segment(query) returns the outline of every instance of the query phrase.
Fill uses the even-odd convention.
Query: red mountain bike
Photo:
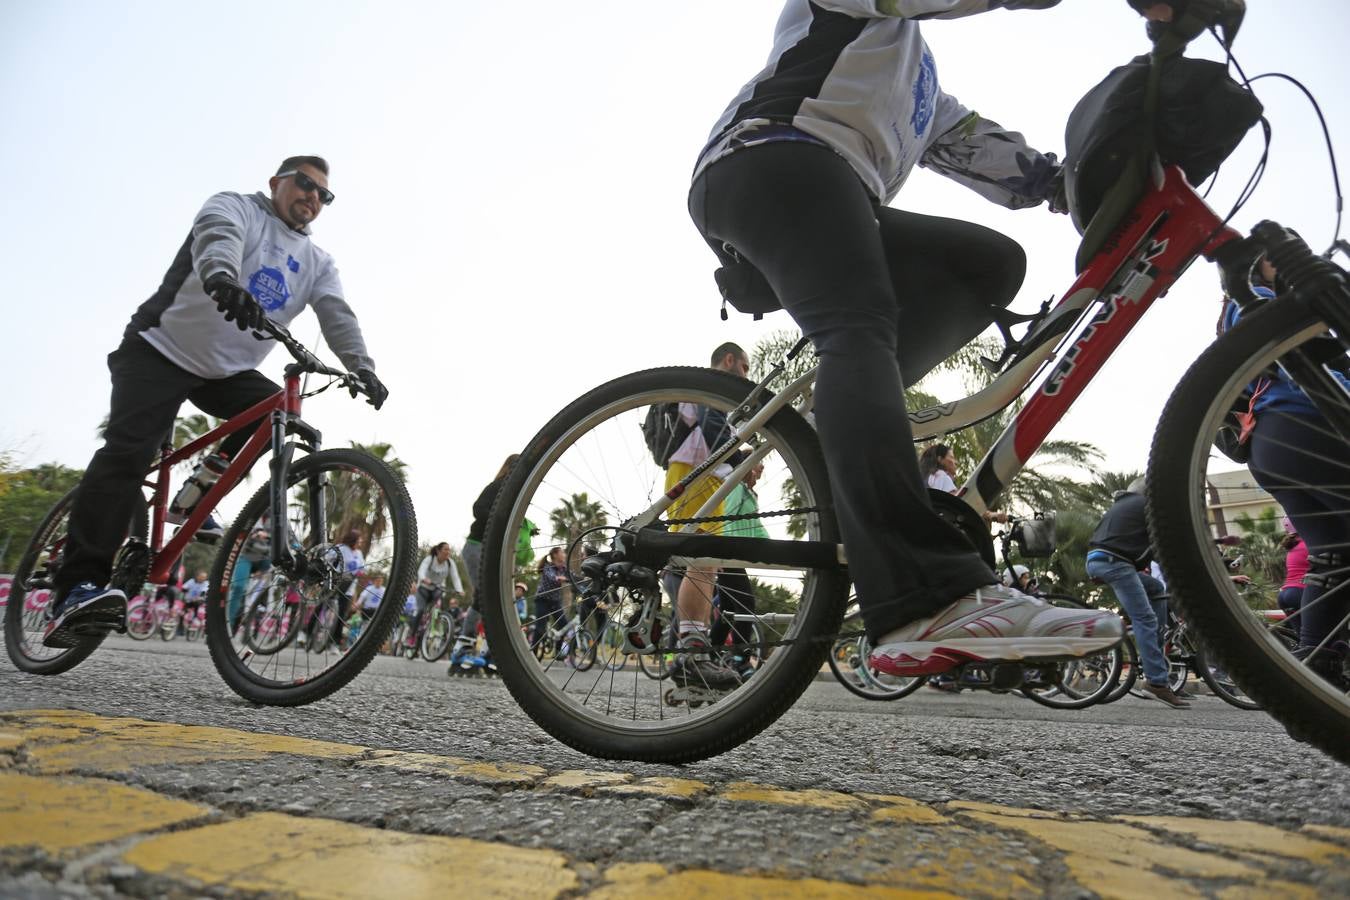
[[[850,583],[826,470],[809,414],[815,373],[786,374],[802,343],[757,384],[710,369],[660,368],[624,376],[592,390],[563,409],[530,441],[498,496],[484,542],[483,615],[502,678],[533,720],[564,743],[594,756],[679,764],[720,753],[754,736],[789,708],[819,671],[840,629]],[[1094,210],[1084,207],[1087,186],[1075,180],[1101,160],[1070,158],[1065,166],[1074,221],[1086,230],[1077,279],[1056,305],[1030,317],[1020,341],[1003,329],[1008,346],[994,383],[970,398],[909,413],[919,442],[977,423],[1013,403],[1044,372],[1039,385],[957,496],[934,496],[934,503],[993,565],[993,547],[981,514],[993,504],[1150,306],[1200,257],[1218,263],[1228,292],[1245,310],[1242,323],[1210,347],[1180,383],[1159,425],[1149,466],[1149,502],[1157,549],[1184,615],[1243,689],[1296,733],[1350,762],[1350,702],[1345,683],[1290,653],[1237,594],[1213,546],[1212,516],[1224,499],[1208,477],[1213,469],[1234,467],[1213,449],[1248,384],[1274,368],[1294,373],[1322,416],[1340,476],[1327,468],[1286,472],[1287,496],[1350,496],[1350,398],[1335,372],[1350,371],[1350,292],[1345,271],[1315,254],[1288,229],[1265,222],[1244,238],[1202,201],[1178,165],[1164,165],[1150,146],[1134,165],[1114,168]],[[611,617],[625,625],[625,653],[669,653],[661,627],[673,614],[657,580],[665,567],[747,568],[782,610],[758,622],[765,645],[774,648],[751,678],[731,690],[703,690],[699,703],[671,708],[639,671],[578,673],[535,658],[521,634],[513,603],[515,540],[525,518],[543,522],[562,499],[584,492],[604,510],[605,521],[576,538],[607,550],[580,563],[573,587],[606,597]],[[709,458],[668,491],[640,427],[650,406],[673,402],[716,408],[728,416],[729,430]],[[761,512],[769,539],[729,537],[692,529],[719,521],[718,505],[760,464],[759,496],[782,497],[785,508]],[[1253,268],[1263,255],[1276,262],[1282,279],[1278,298],[1262,303],[1248,286]],[[1164,54],[1156,47],[1149,90],[1156,101]],[[1111,158],[1130,161],[1117,141],[1097,144]],[[697,513],[673,520],[666,512],[679,499]],[[1350,502],[1320,513],[1350,520]],[[1099,123],[1090,119],[1070,124],[1092,133]]]
[[[327,366],[278,324],[265,320],[259,330],[282,344],[295,360],[284,368],[284,389],[176,451],[167,443],[145,479],[152,498],[136,510],[115,561],[111,584],[133,597],[146,583],[167,584],[173,567],[205,519],[269,449],[272,454],[269,482],[253,494],[224,536],[212,568],[207,596],[206,639],[215,667],[234,691],[254,703],[295,706],[323,698],[345,685],[367,665],[398,617],[397,602],[387,598],[358,637],[341,648],[335,639],[302,647],[295,641],[260,652],[256,634],[240,626],[246,620],[256,633],[283,631],[282,616],[307,621],[329,608],[345,611],[351,585],[335,543],[352,528],[359,532],[367,570],[387,572],[388,598],[405,595],[414,575],[417,546],[416,516],[406,488],[396,472],[382,459],[354,449],[320,450],[321,433],[300,418],[301,400],[334,386],[346,387],[354,397],[365,390],[356,376]],[[4,621],[6,650],[19,670],[50,676],[68,671],[89,656],[104,640],[107,632],[88,635],[77,646],[62,650],[42,646],[44,617],[23,615],[25,596],[49,591],[62,560],[74,490],[50,510],[27,546],[15,573]],[[164,539],[172,469],[236,431],[253,428],[253,435],[170,540]],[[242,552],[245,542],[259,530],[270,532],[271,554],[266,570],[262,585],[250,584]],[[316,390],[302,393],[301,378],[308,372],[331,378]]]

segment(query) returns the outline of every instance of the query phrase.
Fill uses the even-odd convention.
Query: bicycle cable
[[[1307,99],[1316,114],[1326,147],[1335,197],[1335,223],[1331,247],[1336,246],[1341,233],[1344,203],[1334,145],[1325,116],[1313,93],[1299,80],[1283,72],[1265,73],[1249,78],[1229,47],[1225,46],[1216,29],[1211,25],[1210,32],[1223,48],[1228,62],[1237,72],[1245,89],[1254,94],[1252,83],[1265,79],[1275,78],[1284,80],[1294,85]],[[1269,121],[1263,116],[1261,120],[1265,142],[1262,154],[1251,176],[1232,209],[1222,222],[1225,226],[1248,201],[1254,193],[1266,170],[1271,143],[1272,131]]]

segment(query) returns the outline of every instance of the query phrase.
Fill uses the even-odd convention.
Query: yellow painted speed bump
[[[633,779],[632,774],[616,772],[583,770],[567,770],[547,778],[541,782],[542,786],[571,790],[589,793],[596,788],[623,784]]]
[[[150,765],[179,764],[229,760],[257,760],[280,754],[336,759],[361,757],[367,749],[355,745],[205,726],[180,725],[129,718],[99,716],[75,711],[55,710],[3,714],[11,723],[20,725],[28,765],[40,773],[53,774],[68,772],[119,773]]]
[[[444,775],[486,784],[525,787],[532,785],[547,774],[547,770],[539,766],[506,762],[500,763],[489,763],[460,758],[421,753],[392,751],[374,751],[366,758],[357,763],[358,768],[381,767],[413,772]]]
[[[867,805],[856,796],[839,792],[813,789],[795,790],[746,782],[731,782],[716,795],[721,799],[740,802],[750,802],[812,808],[835,811],[862,811]]]
[[[1187,835],[1205,843],[1229,849],[1258,854],[1271,854],[1322,863],[1337,858],[1350,858],[1350,851],[1337,845],[1295,834],[1272,826],[1247,821],[1219,821],[1182,817],[1122,816],[1122,820],[1148,827]]]
[[[400,900],[443,899],[448,891],[474,898],[513,898],[549,900],[578,887],[579,877],[568,868],[566,857],[554,851],[526,849],[468,839],[413,834],[368,828],[337,821],[263,813],[228,822],[147,839],[123,854],[125,861],[148,873],[241,891],[273,892],[300,897],[341,898],[396,897]]]
[[[955,900],[955,895],[942,891],[917,890],[873,885],[857,885],[811,878],[800,879],[728,874],[704,870],[669,872],[657,863],[616,864],[605,872],[607,883],[586,895],[593,900],[650,900],[654,897],[676,897],[699,898],[734,897],[740,900]]]
[[[74,848],[94,845],[207,817],[213,813],[212,809],[111,782],[83,779],[63,779],[41,778],[10,772],[0,772],[0,848],[37,847],[55,853]]]
[[[708,792],[711,788],[705,783],[698,780],[663,777],[648,777],[630,783],[614,784],[598,788],[598,793],[627,797],[648,796],[672,800],[689,801]]]

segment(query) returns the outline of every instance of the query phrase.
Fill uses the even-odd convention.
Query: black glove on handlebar
[[[1127,0],[1130,6],[1143,16],[1150,7],[1165,6],[1172,10],[1171,22],[1149,21],[1147,31],[1150,38],[1156,43],[1165,35],[1172,35],[1184,42],[1189,42],[1201,34],[1206,28],[1215,27],[1219,30],[1224,47],[1230,47],[1245,16],[1245,0]]]
[[[264,317],[264,311],[255,298],[245,289],[228,276],[218,274],[208,279],[204,286],[205,291],[217,304],[218,309],[227,321],[233,321],[239,330],[243,331],[260,326]]]
[[[387,398],[389,392],[373,371],[362,367],[355,373],[362,383],[368,395],[368,401],[376,410],[380,409]]]

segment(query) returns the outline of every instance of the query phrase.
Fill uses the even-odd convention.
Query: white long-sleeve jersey
[[[312,242],[308,229],[296,232],[275,214],[270,198],[260,192],[249,196],[224,191],[209,198],[193,222],[192,229],[155,294],[138,308],[127,328],[127,335],[138,334],[173,363],[203,378],[219,379],[256,368],[276,343],[270,339],[261,342],[224,319],[202,284],[215,274],[225,274],[249,290],[272,320],[285,326],[308,306],[313,306],[328,345],[349,370],[374,369],[355,316],[345,300],[334,259]]]
[[[772,52],[764,69],[745,85],[717,122],[696,167],[695,177],[708,165],[731,152],[762,141],[792,139],[784,125],[824,143],[847,160],[869,190],[884,203],[892,200],[916,164],[926,166],[962,183],[995,202],[1015,209],[1042,202],[1055,170],[1055,159],[1028,147],[1023,137],[973,113],[940,89],[935,61],[920,33],[919,19],[964,17],[993,10],[1052,7],[1059,0],[788,0],[777,24]]]

